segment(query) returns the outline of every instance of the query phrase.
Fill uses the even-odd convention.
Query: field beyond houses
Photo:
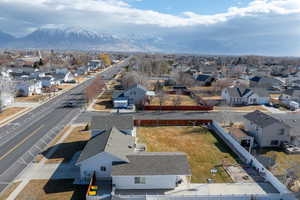
[[[139,127],[137,131],[139,143],[143,143],[147,145],[147,151],[152,152],[186,152],[192,171],[192,183],[207,183],[209,179],[213,179],[214,182],[219,183],[228,183],[232,181],[229,175],[227,174],[222,166],[225,164],[227,165],[238,164],[230,150],[225,144],[214,136],[208,129],[201,127]],[[211,169],[217,169],[217,174],[211,174]]]

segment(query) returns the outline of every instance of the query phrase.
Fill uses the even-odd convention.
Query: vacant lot
[[[74,87],[75,86],[77,85],[75,84],[62,84],[57,87],[62,90],[66,90]]]
[[[16,200],[28,200],[32,199],[37,200],[71,200],[69,199],[76,200],[80,200],[85,199],[85,195],[87,190],[87,186],[83,186],[73,185],[73,179],[66,179],[64,180],[34,180],[30,181],[17,197]]]
[[[44,95],[32,95],[34,96],[22,97],[18,97],[15,99],[17,103],[18,102],[37,102],[45,100],[47,97]]]
[[[53,148],[57,148],[54,152],[50,157],[46,157],[47,160],[46,163],[52,163],[69,162],[72,158],[76,152],[81,151],[90,138],[90,134],[89,132],[84,130],[86,126],[79,126],[74,128],[67,138],[66,137],[62,143],[56,143],[49,147],[46,151],[42,153],[42,156],[47,156],[47,153]],[[56,139],[59,140],[59,139],[60,138]]]
[[[94,109],[98,111],[107,111],[113,108],[112,101],[112,91],[110,91],[108,90],[104,92],[103,95],[102,95],[98,98],[96,102],[93,106],[93,110]]]
[[[16,114],[20,112],[20,113],[24,111],[27,108],[21,107],[11,107],[9,108],[8,108],[4,110],[1,112],[0,113],[0,121],[4,120],[10,117],[11,116]]]
[[[299,169],[300,161],[300,154],[296,154],[292,155],[287,154],[281,151],[269,150],[262,150],[262,155],[273,158],[275,158],[276,162],[276,163],[275,167],[271,170],[274,175],[283,175],[287,173],[286,170],[290,168],[292,168],[294,172],[295,171],[297,176],[300,177],[300,167]]]
[[[199,127],[140,127],[138,130],[138,136],[139,142],[147,144],[147,150],[151,152],[184,152],[188,155],[188,159],[192,170],[192,182],[197,183],[206,183],[208,178],[213,179],[216,183],[232,182],[232,181],[228,174],[223,170],[222,164],[235,164],[237,163],[230,151],[224,143],[216,138],[212,133],[205,128]],[[213,175],[209,171],[214,168],[218,168],[218,173]]]
[[[268,112],[268,110],[262,106],[258,106],[260,105],[256,106],[244,106],[234,107],[220,106],[216,106],[213,108],[217,111],[222,111],[224,110],[229,111],[227,110],[232,111],[240,111],[251,112],[257,110],[259,110],[263,112]]]
[[[179,98],[180,105],[183,105],[187,106],[192,105],[194,106],[198,104],[190,97],[185,95],[166,95],[163,102],[163,105],[174,105],[174,100],[178,98]],[[151,99],[150,105],[160,105],[160,101],[159,97],[155,97]]]
[[[16,182],[12,184],[7,188],[6,189],[1,195],[0,198],[0,200],[6,200],[10,195],[18,186],[21,182]]]

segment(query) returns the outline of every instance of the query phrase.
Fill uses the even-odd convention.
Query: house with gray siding
[[[255,138],[255,140],[259,146],[260,147],[278,147],[283,143],[287,142],[289,143],[291,142],[291,138],[290,133],[291,127],[285,123],[283,121],[266,114],[260,111],[256,110],[256,111],[247,114],[243,117],[246,119],[245,128],[246,131]]]

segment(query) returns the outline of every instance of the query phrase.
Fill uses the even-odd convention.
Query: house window
[[[272,146],[277,146],[279,143],[279,141],[277,140],[272,140],[271,143]]]
[[[280,129],[279,131],[279,135],[284,135],[285,134],[285,130],[284,129]]]
[[[100,168],[100,172],[101,171],[105,172],[106,171],[106,167],[105,166],[101,166]]]
[[[137,184],[146,184],[146,178],[144,177],[135,177],[134,179],[134,183]]]

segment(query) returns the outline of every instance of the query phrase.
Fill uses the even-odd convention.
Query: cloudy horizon
[[[202,45],[210,51],[219,48],[221,52],[229,48],[231,52],[235,52],[271,55],[300,56],[300,7],[300,0],[226,0],[224,4],[218,0],[189,0],[185,1],[179,0],[85,0],[66,0],[62,1],[56,0],[0,0],[0,30],[18,37],[23,36],[41,28],[78,27],[91,30],[113,34],[149,34],[167,37],[183,43],[197,46]]]

